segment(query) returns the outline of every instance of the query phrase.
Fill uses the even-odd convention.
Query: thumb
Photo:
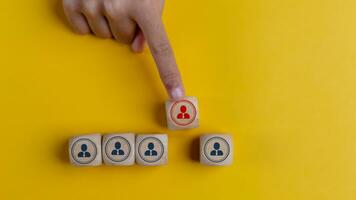
[[[131,48],[133,52],[137,53],[141,53],[144,49],[145,43],[145,39],[142,31],[138,28],[138,30],[134,39],[131,45]]]

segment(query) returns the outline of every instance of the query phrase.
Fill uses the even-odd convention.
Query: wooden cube
[[[92,134],[88,135],[83,135],[71,138],[69,142],[69,155],[71,164],[78,166],[95,166],[100,165],[102,164],[101,143],[101,134]]]
[[[135,134],[131,133],[123,133],[119,134],[111,134],[105,135],[103,136],[102,149],[102,154],[104,163],[108,165],[113,165],[122,166],[133,165],[135,162]]]
[[[166,101],[166,112],[167,124],[168,128],[174,130],[195,128],[199,126],[199,115],[197,99],[194,97],[185,97],[185,98],[175,101]]]
[[[202,164],[209,165],[218,166],[229,165],[232,163],[233,155],[233,150],[232,139],[230,135],[224,134],[209,134],[205,135],[200,136],[200,161]]]
[[[146,134],[144,135],[137,135],[136,138],[136,163],[140,165],[151,166],[163,165],[167,163],[168,159],[168,138],[166,134]]]

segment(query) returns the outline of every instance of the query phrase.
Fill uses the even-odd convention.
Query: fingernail
[[[182,89],[183,88],[178,87],[173,89],[170,91],[170,93],[171,99],[175,100],[180,99],[184,97],[184,93]]]

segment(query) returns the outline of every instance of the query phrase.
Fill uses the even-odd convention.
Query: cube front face
[[[102,149],[102,154],[104,163],[108,165],[115,165],[122,166],[133,165],[135,162],[135,134],[131,133],[122,133],[118,134],[113,134],[105,135],[103,136]]]
[[[92,134],[88,135],[84,135],[76,137],[73,137],[69,142],[69,155],[71,164],[78,166],[94,166],[101,165],[102,163],[101,142],[101,135],[99,134]]]
[[[207,134],[209,135],[204,135],[200,137],[200,160],[201,164],[218,166],[229,165],[232,163],[233,152],[233,148],[231,136],[226,134],[223,135],[219,134]]]
[[[163,165],[167,163],[168,159],[168,138],[166,134],[149,134],[147,135],[138,135],[136,138],[136,163],[140,165],[151,166]]]
[[[197,99],[194,97],[186,97],[182,99],[175,101],[167,101],[166,104],[166,112],[167,124],[168,128],[173,130],[182,129],[186,129],[195,128],[199,126],[199,113]]]

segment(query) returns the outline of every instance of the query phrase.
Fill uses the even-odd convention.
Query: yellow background
[[[147,49],[143,54],[135,55],[125,46],[110,40],[99,39],[92,36],[78,36],[71,31],[64,19],[59,2],[55,0],[42,0],[38,1],[19,0],[1,2],[0,23],[0,110],[1,132],[0,199],[199,199],[289,199],[317,200],[335,199],[350,200],[356,198],[356,2],[352,0],[227,0],[221,1],[199,0],[167,0],[164,19],[183,77],[187,94],[198,97],[201,117],[200,128],[187,131],[170,131],[165,128],[164,103],[167,97],[158,77],[153,61]],[[110,167],[74,168],[67,162],[67,139],[80,133],[101,132],[105,133],[122,131],[169,133],[169,165],[160,167]],[[235,151],[234,164],[229,167],[205,167],[197,162],[196,140],[203,132],[231,132],[234,138]]]

